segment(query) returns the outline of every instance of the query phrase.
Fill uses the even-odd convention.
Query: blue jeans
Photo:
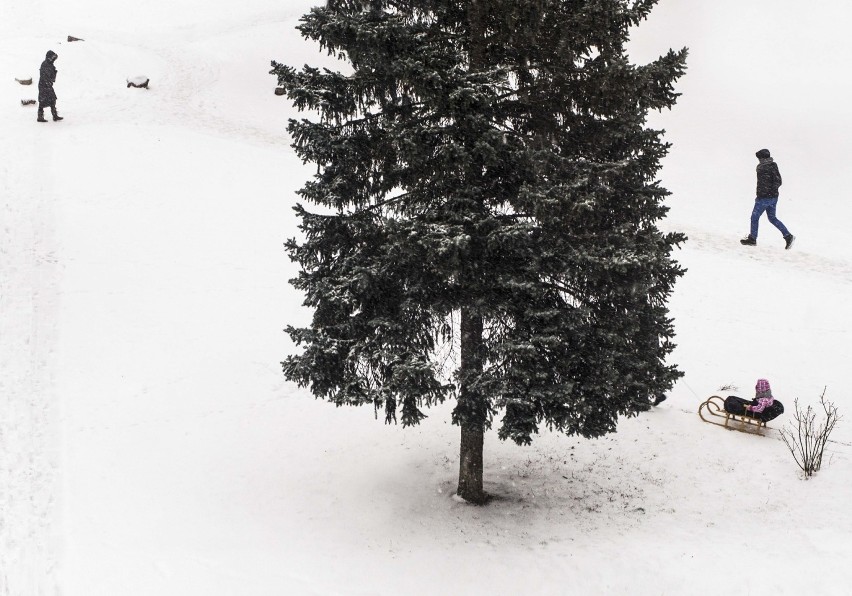
[[[766,212],[769,220],[785,237],[791,234],[783,223],[776,217],[776,209],[778,198],[756,198],[754,208],[751,217],[751,227],[750,236],[757,240],[758,232],[758,228],[759,220],[764,211]]]

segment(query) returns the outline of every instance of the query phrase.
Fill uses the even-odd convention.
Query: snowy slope
[[[674,194],[668,228],[686,231],[691,240],[677,255],[688,269],[671,302],[680,344],[674,358],[687,374],[664,404],[604,439],[588,441],[544,433],[529,449],[486,439],[486,481],[496,500],[486,508],[467,507],[451,499],[457,472],[458,429],[449,423],[450,405],[435,409],[420,428],[405,430],[375,421],[371,410],[336,409],[283,381],[278,362],[292,349],[282,328],[309,318],[287,280],[296,274],[281,245],[297,232],[293,194],[312,173],[289,149],[284,124],[294,112],[274,93],[269,61],[326,62],[291,29],[309,1],[228,3],[153,0],[128,6],[102,0],[27,3],[6,0],[0,27],[0,293],[0,596],[374,594],[846,594],[852,523],[851,429],[840,425],[825,470],[804,482],[776,432],[762,439],[705,425],[695,413],[700,402],[724,384],[737,384],[745,397],[757,377],[767,377],[790,411],[795,396],[813,404],[824,386],[845,413],[851,405],[846,355],[852,317],[852,242],[840,229],[852,207],[837,198],[846,190],[829,166],[848,123],[809,128],[808,143],[826,155],[803,162],[803,137],[728,104],[740,134],[725,136],[704,120],[727,90],[700,82],[720,80],[709,57],[722,42],[697,21],[681,28],[677,7],[665,2],[635,52],[661,52],[659,40],[693,46],[697,63],[684,81],[683,111],[658,116],[674,146],[662,179]],[[779,234],[763,221],[759,247],[745,251],[736,240],[746,233],[756,148],[770,145],[786,179],[778,214],[799,238],[793,251],[784,251]],[[34,76],[47,49],[58,51],[60,123],[35,124],[35,110],[19,104],[35,90],[15,84],[14,77]],[[127,76],[149,75],[151,89],[126,89]],[[725,0],[717,8],[734,15],[739,5]],[[796,117],[809,118],[816,111],[807,104]],[[69,33],[87,41],[64,42]]]

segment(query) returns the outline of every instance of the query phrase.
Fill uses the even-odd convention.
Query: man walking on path
[[[743,245],[754,246],[757,240],[759,219],[765,210],[769,220],[782,234],[785,241],[785,249],[790,249],[795,238],[786,227],[776,216],[776,208],[782,179],[777,165],[770,155],[769,149],[762,149],[756,152],[759,163],[756,169],[757,175],[757,184],[755,204],[751,217],[751,225],[750,234],[740,241]]]
[[[57,114],[56,104],[57,98],[53,88],[57,73],[54,63],[58,56],[54,51],[48,51],[45,59],[41,65],[40,70],[40,74],[38,86],[39,90],[38,101],[39,101],[37,122],[48,122],[44,117],[44,107],[50,107],[54,122],[64,119]]]

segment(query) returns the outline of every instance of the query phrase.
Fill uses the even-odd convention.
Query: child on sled
[[[725,411],[737,415],[743,415],[752,417],[764,422],[771,420],[782,414],[784,410],[781,402],[775,399],[772,394],[769,382],[765,379],[758,379],[755,388],[755,398],[750,401],[736,396],[730,396],[725,400],[724,405]]]

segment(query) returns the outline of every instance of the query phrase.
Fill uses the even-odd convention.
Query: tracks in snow
[[[0,321],[0,451],[0,596],[55,594],[56,589],[59,476],[58,472],[60,441],[54,380],[57,313],[59,304],[59,271],[56,262],[50,175],[38,169],[49,151],[41,142],[38,129],[33,137],[22,143],[26,137],[12,134],[0,139],[0,155],[19,156],[12,162],[0,163]]]
[[[722,236],[701,230],[672,226],[674,228],[685,233],[689,239],[685,246],[702,252],[727,253],[732,257],[741,258],[745,261],[770,266],[790,267],[799,271],[807,271],[813,274],[825,275],[843,282],[852,283],[852,262],[839,258],[831,258],[802,250],[803,243],[798,241],[791,250],[784,250],[780,240],[773,246],[744,247],[739,244],[739,240],[728,235]]]

